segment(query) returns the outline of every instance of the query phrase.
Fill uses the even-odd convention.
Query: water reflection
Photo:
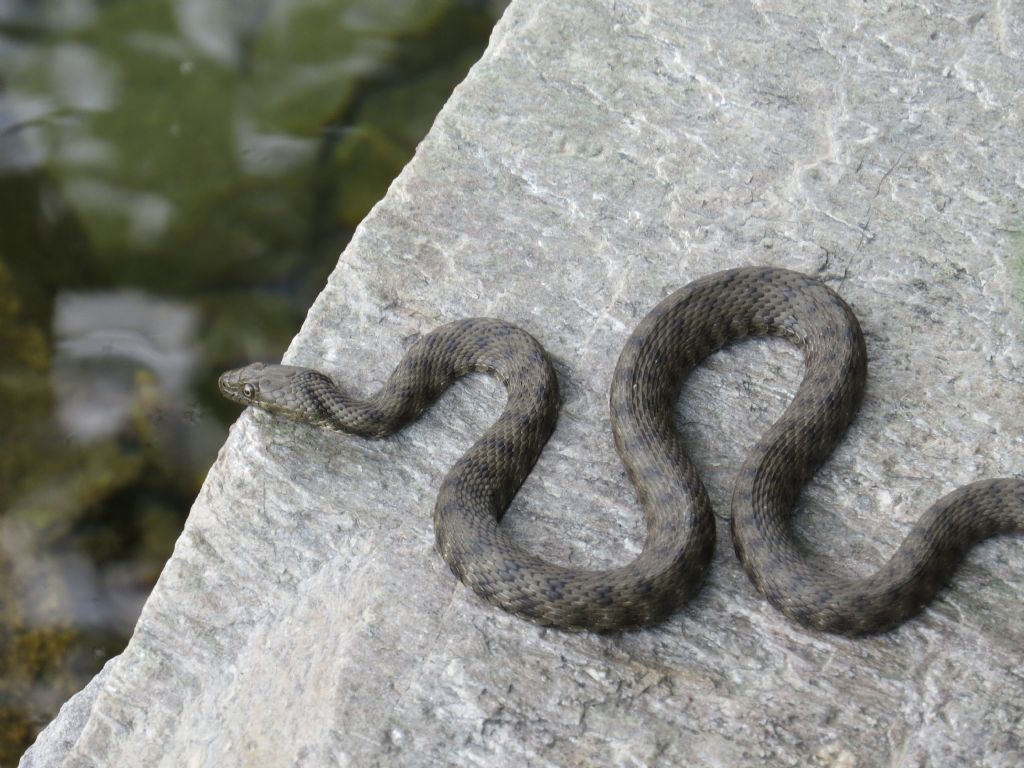
[[[138,291],[127,290],[119,292],[61,292],[57,297],[54,316],[55,354],[52,367],[54,388],[57,398],[57,420],[62,432],[77,441],[90,441],[116,434],[126,428],[138,404],[142,382],[149,381],[150,399],[155,395],[169,413],[179,410],[190,396],[193,375],[198,365],[199,348],[197,340],[198,310],[183,302],[165,299]]]
[[[0,437],[0,765],[12,764],[62,703],[123,647],[235,411],[215,394],[216,374],[246,359],[278,359],[354,228],[400,170],[452,89],[479,55],[502,4],[464,0],[334,0],[325,4],[284,0],[135,0],[125,3],[55,0],[0,0]]]

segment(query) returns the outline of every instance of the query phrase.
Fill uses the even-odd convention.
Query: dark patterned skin
[[[324,375],[304,368],[256,364],[223,374],[219,383],[226,397],[298,420],[367,437],[385,437],[417,417],[455,380],[468,372],[485,371],[500,379],[508,391],[507,405],[498,419],[455,464],[442,482],[434,511],[437,546],[455,574],[482,597],[507,611],[542,624],[574,629],[612,630],[655,623],[695,594],[709,566],[715,541],[713,516],[707,494],[675,428],[674,411],[684,379],[706,356],[747,335],[786,337],[803,351],[804,378],[783,416],[757,441],[739,472],[732,500],[732,535],[735,549],[750,579],[775,607],[805,627],[845,634],[865,634],[892,628],[917,612],[936,593],[972,544],[995,534],[1024,531],[1024,479],[1008,478],[977,482],[946,495],[925,512],[891,559],[870,577],[850,580],[810,564],[791,537],[790,516],[801,489],[840,439],[859,405],[866,375],[866,354],[859,322],[842,299],[815,278],[776,268],[741,268],[698,279],[657,304],[630,336],[616,366],[611,393],[611,415],[616,447],[639,496],[648,532],[642,553],[626,566],[598,572],[553,565],[517,546],[498,523],[535,462],[555,425],[559,401],[556,377],[545,350],[528,333],[497,319],[468,319],[445,325],[416,341],[379,392],[365,401],[346,396]]]

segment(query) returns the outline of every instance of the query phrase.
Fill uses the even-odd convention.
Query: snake
[[[802,489],[839,442],[863,399],[868,360],[863,333],[854,312],[836,292],[815,277],[776,267],[741,267],[695,279],[657,304],[628,337],[613,373],[609,407],[614,442],[643,512],[647,534],[641,551],[630,563],[603,570],[574,569],[550,562],[520,546],[499,523],[554,430],[560,403],[557,377],[549,355],[532,335],[511,323],[491,318],[459,319],[416,338],[377,393],[364,399],[348,393],[324,373],[304,367],[255,363],[222,374],[218,387],[227,398],[301,422],[368,438],[387,438],[415,419],[461,376],[483,372],[496,377],[507,390],[507,401],[500,415],[453,465],[439,486],[434,512],[435,545],[456,576],[482,598],[510,613],[542,625],[574,630],[616,631],[662,621],[696,594],[710,568],[716,536],[712,504],[676,426],[675,411],[685,379],[708,355],[747,337],[780,337],[797,346],[805,360],[802,380],[782,415],[754,442],[737,474],[731,500],[730,530],[734,549],[753,586],[789,619],[810,630],[860,636],[892,629],[920,611],[946,583],[973,544],[997,534],[1024,532],[1024,478],[1010,477],[977,481],[946,494],[925,511],[887,562],[865,578],[845,576],[813,559],[793,536],[792,516]]]

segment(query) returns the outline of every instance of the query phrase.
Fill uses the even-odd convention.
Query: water
[[[41,728],[126,643],[236,410],[217,396],[216,374],[247,360],[278,360],[355,227],[404,165],[453,88],[480,55],[503,3],[462,0],[338,0],[298,3],[285,0],[0,0],[0,766],[13,765]]]

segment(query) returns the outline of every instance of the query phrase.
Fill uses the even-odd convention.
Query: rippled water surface
[[[357,224],[409,158],[449,94],[481,53],[503,3],[461,0],[0,0],[0,766],[13,765],[59,707],[126,644],[144,601],[173,547],[195,495],[237,409],[219,399],[215,375],[245,360],[279,358]]]

